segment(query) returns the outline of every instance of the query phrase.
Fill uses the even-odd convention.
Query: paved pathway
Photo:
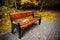
[[[58,27],[58,23],[57,22],[45,21],[42,20],[40,25],[38,25],[38,23],[33,25],[35,26],[30,29],[28,29],[30,30],[26,32],[23,36],[21,40],[51,40],[49,39],[55,40],[59,40],[57,39],[58,35],[57,36],[58,32],[57,31]],[[0,36],[0,40],[16,40],[17,36],[18,38],[18,33],[17,32],[14,34],[13,34],[9,32],[10,33],[8,33],[4,35]],[[56,37],[55,38],[55,36],[56,36]]]

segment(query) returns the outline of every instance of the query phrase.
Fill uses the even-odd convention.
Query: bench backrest
[[[20,18],[24,18],[30,16],[34,16],[34,12],[32,11],[24,11],[20,12],[10,13],[11,20],[15,20]]]

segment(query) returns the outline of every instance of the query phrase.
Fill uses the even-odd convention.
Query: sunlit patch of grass
[[[57,19],[57,13],[50,11],[42,11],[44,12],[37,11],[36,13],[35,11],[35,16],[40,16],[41,14],[42,20],[47,20],[55,22]]]
[[[9,17],[5,18],[7,17],[1,19],[1,21],[0,32],[0,33],[5,32],[7,32],[11,27],[11,23]]]

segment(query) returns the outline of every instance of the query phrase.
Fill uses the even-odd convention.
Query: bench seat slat
[[[21,25],[21,23],[20,24],[21,26],[19,27],[22,29],[26,28],[26,26],[27,28],[29,24],[30,25],[35,22],[39,20],[41,18],[33,18],[29,20],[29,22]]]

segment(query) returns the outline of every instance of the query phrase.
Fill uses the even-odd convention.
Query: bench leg
[[[12,29],[11,33],[13,34],[14,33],[14,29]]]
[[[39,26],[41,22],[41,19],[39,19]]]
[[[20,25],[19,23],[17,29],[20,40],[22,36],[22,30],[20,29]]]
[[[16,25],[12,24],[11,34],[12,32],[14,35],[14,31],[15,27],[14,26]]]

